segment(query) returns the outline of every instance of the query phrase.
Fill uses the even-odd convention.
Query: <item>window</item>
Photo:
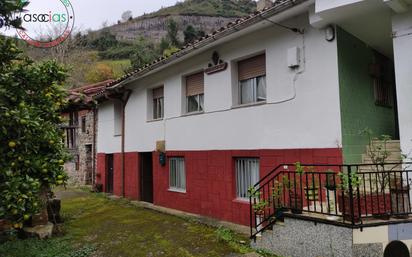
[[[239,103],[244,104],[260,102],[266,101],[266,65],[265,54],[257,56],[238,62],[238,69],[239,91]]]
[[[114,104],[114,135],[116,136],[120,136],[122,133],[122,103],[119,101],[115,101]]]
[[[82,133],[86,133],[86,116],[82,116],[81,121],[81,129]]]
[[[69,123],[70,126],[77,126],[78,124],[78,112],[70,112]]]
[[[259,181],[259,159],[255,158],[238,158],[235,163],[236,175],[236,189],[237,197],[243,199],[248,199],[249,197],[248,190]]]
[[[164,116],[164,86],[153,89],[153,119],[162,119]]]
[[[187,113],[198,112],[202,112],[204,109],[204,72],[200,72],[186,77],[186,111]]]
[[[391,101],[392,96],[391,92],[392,88],[389,84],[385,83],[382,78],[374,78],[374,90],[375,104],[380,106],[391,107],[392,107],[392,99]]]
[[[169,159],[169,172],[170,170],[169,179],[169,186],[171,190],[184,191],[186,190],[186,182],[185,171],[184,158],[178,157],[174,157]]]

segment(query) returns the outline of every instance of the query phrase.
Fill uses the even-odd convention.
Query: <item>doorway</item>
[[[90,143],[89,145],[85,145],[86,158],[85,169],[85,181],[86,185],[91,185],[93,181],[93,159],[92,150],[92,146]]]
[[[153,203],[153,163],[152,156],[153,158],[152,152],[149,152],[145,153],[140,153],[140,195],[141,201],[152,203]]]
[[[113,154],[110,154],[106,155],[106,193],[113,193],[113,178],[114,173],[113,158]]]

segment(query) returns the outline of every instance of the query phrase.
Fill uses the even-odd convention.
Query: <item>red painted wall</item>
[[[138,173],[138,153],[125,153],[125,197],[134,200],[139,200],[140,184]],[[122,196],[123,192],[122,187],[122,157],[121,153],[115,153],[114,156],[114,184],[113,193],[118,196]],[[97,156],[97,172],[96,179],[97,183],[103,184],[103,190],[106,191],[106,154],[100,152]]]
[[[168,162],[165,167],[161,167],[158,162],[158,153],[154,154],[154,204],[212,217],[218,219],[245,225],[249,225],[249,206],[248,202],[236,200],[236,188],[234,164],[234,158],[239,157],[260,157],[260,162],[261,178],[272,170],[278,165],[285,163],[293,163],[299,161],[303,163],[332,164],[342,164],[342,154],[340,149],[304,149],[302,150],[268,150],[202,151],[175,151],[166,153],[168,157],[185,157],[187,189],[186,187],[186,193],[180,193],[168,191],[169,185],[169,173]]]
[[[96,168],[96,183],[104,185],[103,186],[103,191],[106,192],[106,154],[102,153],[98,153],[97,155]]]
[[[312,149],[290,150],[240,150],[208,151],[173,151],[167,152],[167,157],[184,157],[186,169],[186,193],[169,192],[169,173],[168,160],[163,168],[159,163],[159,153],[153,153],[154,204],[184,211],[198,214],[245,225],[249,224],[249,203],[236,200],[236,188],[234,164],[235,157],[260,157],[261,178],[282,163],[294,163],[298,161],[309,164],[342,164],[342,154],[341,149],[335,149]],[[139,153],[125,153],[125,188],[126,198],[140,199],[139,162]],[[122,197],[121,162],[121,154],[117,152],[114,156],[114,194]],[[99,174],[103,174],[97,180],[105,185],[105,154],[98,154],[97,169]]]
[[[113,159],[114,170],[113,181],[113,194],[118,196],[122,196],[123,192],[122,191],[122,178],[121,167],[122,157],[121,153],[115,153]]]
[[[125,197],[133,200],[137,200],[140,199],[140,177],[138,176],[139,172],[138,166],[139,162],[139,154],[137,153],[126,153],[125,156]]]

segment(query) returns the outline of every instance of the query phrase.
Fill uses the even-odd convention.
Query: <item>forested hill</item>
[[[72,37],[67,40],[57,48],[45,49],[39,49],[31,47],[25,47],[26,52],[34,59],[38,61],[53,58],[70,67],[69,87],[75,87],[90,83],[94,83],[120,77],[126,72],[140,67],[151,62],[160,56],[170,56],[185,44],[190,43],[238,18],[250,14],[256,10],[256,2],[252,0],[187,0],[170,7],[162,8],[158,11],[133,18],[132,11],[125,10],[115,25],[107,25],[96,31],[80,31],[72,33]]]
[[[104,28],[114,34],[119,41],[133,41],[142,36],[158,43],[167,33],[167,21],[173,19],[177,24],[179,32],[178,36],[182,41],[184,38],[183,32],[189,24],[198,30],[208,33],[222,26],[235,19],[252,13],[256,8],[256,2],[252,0],[187,0],[170,7],[163,8],[155,12],[134,18],[131,16],[126,21],[124,18],[118,21],[116,25],[111,26]]]
[[[141,17],[153,17],[167,15],[194,15],[209,16],[232,17],[239,17],[247,15],[254,11],[256,8],[256,2],[251,0],[185,0],[187,1],[179,2],[173,6],[160,9],[160,10],[150,14]]]

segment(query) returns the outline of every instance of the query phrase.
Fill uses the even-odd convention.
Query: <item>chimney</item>
[[[273,6],[273,2],[270,0],[259,0],[257,3],[257,11],[261,11],[267,8],[269,8]]]

